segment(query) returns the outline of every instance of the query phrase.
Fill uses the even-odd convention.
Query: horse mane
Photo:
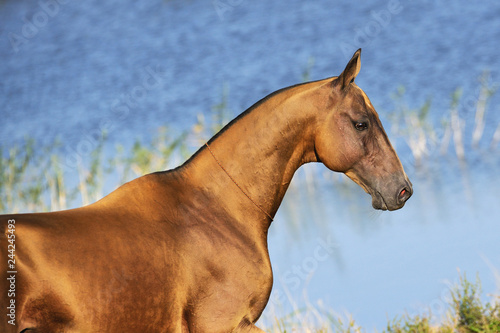
[[[233,119],[211,138],[206,142],[209,144],[216,139],[235,124],[237,122],[241,119],[260,106],[266,102],[270,99],[284,92],[297,87],[300,86],[324,80],[325,79],[316,80],[300,83],[285,87],[275,91],[267,95],[256,102],[248,108]],[[182,164],[179,168],[185,166],[193,159],[202,151],[206,149],[206,145],[202,145],[191,157]]]

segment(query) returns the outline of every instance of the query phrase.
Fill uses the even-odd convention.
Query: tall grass
[[[465,275],[460,278],[460,283],[451,290],[450,295],[451,300],[445,319],[439,324],[432,325],[430,318],[423,316],[397,318],[387,325],[386,333],[402,333],[406,332],[419,333],[477,333],[481,332],[486,333],[496,333],[500,332],[500,303],[498,297],[486,302],[482,300],[480,279],[477,277],[474,283],[468,280]]]
[[[173,160],[177,161],[186,158],[189,154],[186,142],[187,132],[175,137],[170,137],[167,127],[161,127],[150,143],[144,143],[138,140],[129,148],[116,144],[114,158],[106,158],[103,151],[105,146],[109,145],[105,134],[90,153],[87,163],[78,163],[76,167],[69,168],[63,163],[64,157],[57,151],[61,145],[58,140],[51,144],[35,149],[36,144],[34,139],[27,139],[24,144],[10,148],[6,153],[0,148],[0,213],[9,213],[60,210],[88,204],[99,200],[108,192],[129,180],[154,171],[163,170],[172,165]],[[108,179],[114,179],[113,183],[109,183]]]
[[[475,282],[469,281],[464,274],[460,278],[459,283],[450,289],[449,303],[442,319],[438,323],[432,314],[411,316],[405,315],[392,319],[388,322],[386,328],[381,332],[390,333],[500,333],[500,299],[496,296],[487,301],[482,294],[480,281],[477,277]],[[304,309],[297,309],[285,317],[275,318],[269,323],[263,322],[261,327],[270,333],[307,332],[316,333],[330,332],[341,333],[363,333],[368,331],[357,324],[353,318],[347,315],[340,315],[317,306],[309,306]]]
[[[390,121],[392,137],[403,139],[412,153],[415,166],[418,168],[431,161],[450,154],[449,150],[450,144],[453,145],[454,155],[459,163],[463,165],[467,164],[467,152],[477,153],[484,149],[492,151],[496,150],[500,139],[500,124],[488,124],[485,120],[488,111],[487,107],[489,102],[496,91],[497,87],[490,83],[488,72],[484,72],[479,78],[479,91],[478,96],[470,96],[464,101],[463,90],[459,88],[452,92],[449,99],[450,105],[448,113],[444,113],[438,110],[439,114],[444,114],[438,122],[431,116],[432,108],[432,100],[428,99],[420,107],[414,108],[407,105],[404,99],[405,95],[405,87],[400,87],[392,96],[395,108],[386,114]],[[492,138],[484,138],[486,126],[498,126]],[[473,121],[466,115],[469,113],[474,113]],[[481,146],[481,140],[489,140],[490,144],[484,142]]]

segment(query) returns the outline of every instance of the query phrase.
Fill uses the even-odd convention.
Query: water
[[[407,145],[396,140],[397,150],[414,183],[415,194],[402,211],[379,214],[370,210],[370,199],[356,188],[344,191],[344,186],[326,181],[313,187],[299,174],[270,231],[270,249],[276,277],[273,299],[263,319],[275,312],[285,313],[292,308],[286,292],[302,307],[322,301],[325,307],[340,313],[350,312],[358,323],[369,329],[383,329],[387,319],[404,312],[420,313],[430,306],[439,314],[444,301],[448,281],[457,281],[457,268],[473,277],[479,271],[485,292],[498,292],[500,260],[497,237],[500,233],[498,185],[499,153],[486,149],[500,120],[497,94],[489,101],[485,132],[479,150],[471,151],[470,142],[479,84],[477,78],[488,69],[492,86],[499,82],[500,59],[497,46],[500,35],[500,2],[491,0],[476,3],[465,1],[367,1],[362,4],[344,0],[335,2],[294,0],[285,2],[228,0],[154,1],[139,3],[132,1],[26,1],[0,1],[0,145],[5,148],[21,142],[27,134],[42,144],[60,137],[65,155],[79,154],[85,159],[84,143],[105,128],[112,143],[130,144],[138,137],[148,140],[160,124],[168,124],[174,134],[191,126],[199,113],[209,114],[211,107],[220,102],[224,85],[229,87],[229,107],[235,115],[272,91],[301,81],[303,72],[313,58],[310,79],[318,79],[339,74],[354,51],[362,46],[362,70],[356,81],[366,91],[387,124],[387,112],[394,108],[391,94],[401,85],[406,87],[405,102],[414,109],[432,96],[431,118],[436,123],[448,115],[452,92],[459,86],[465,88],[459,111],[465,121],[468,170],[461,170],[451,148],[448,155],[424,172],[416,168]],[[331,252],[318,247],[332,241]],[[323,173],[321,168],[309,165],[307,170]]]

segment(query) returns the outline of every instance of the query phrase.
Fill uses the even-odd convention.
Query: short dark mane
[[[211,138],[209,140],[207,143],[211,143],[212,141],[216,139],[227,130],[235,123],[241,119],[259,106],[267,101],[271,98],[288,90],[296,87],[324,80],[325,79],[310,81],[296,84],[294,85],[282,88],[269,94],[258,101],[241,113],[235,118],[226,125],[217,133]],[[181,167],[187,164],[203,150],[207,148],[204,144],[203,146],[198,149],[187,161],[180,166]]]
[[[310,82],[305,82],[282,88],[269,94],[258,101],[241,113],[235,118],[226,125],[207,142],[209,143],[218,137],[228,129],[235,123],[249,113],[273,97],[278,95],[290,89],[317,81],[312,81]]]

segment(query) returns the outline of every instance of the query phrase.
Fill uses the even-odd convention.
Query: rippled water
[[[229,88],[228,106],[235,115],[272,91],[301,81],[303,72],[311,61],[310,80],[338,75],[353,52],[359,47],[363,48],[362,69],[357,82],[369,96],[389,128],[387,113],[394,107],[390,95],[401,85],[406,87],[405,101],[414,109],[432,97],[430,116],[435,122],[448,115],[452,92],[460,85],[465,90],[459,110],[466,126],[467,171],[460,168],[451,148],[445,157],[432,156],[433,164],[423,171],[414,167],[410,151],[404,142],[396,142],[397,149],[413,181],[416,193],[403,210],[391,213],[374,213],[370,207],[370,199],[358,188],[321,178],[314,187],[300,172],[270,232],[270,247],[276,279],[273,301],[263,319],[272,314],[271,307],[284,314],[292,307],[286,294],[290,294],[300,308],[308,304],[303,292],[312,305],[321,299],[326,308],[352,313],[357,321],[368,328],[383,328],[387,318],[404,312],[419,313],[431,305],[438,314],[448,282],[458,279],[457,268],[473,277],[479,271],[485,292],[498,291],[500,210],[498,150],[488,151],[487,147],[500,120],[497,94],[489,102],[484,136],[479,150],[471,151],[470,138],[478,95],[478,78],[484,70],[490,70],[490,85],[498,84],[500,64],[497,45],[500,38],[500,2],[491,0],[478,3],[464,1],[367,1],[360,3],[349,1],[212,1],[190,0],[136,2],[132,1],[6,1],[0,2],[0,145],[6,149],[29,135],[41,143],[61,138],[67,155],[75,151],[86,137],[107,128],[110,142],[129,144],[138,136],[147,140],[160,124],[169,124],[171,131],[178,132],[194,124],[199,113],[209,114],[212,106],[220,102],[224,84]],[[304,169],[322,174],[324,170],[314,165]]]

